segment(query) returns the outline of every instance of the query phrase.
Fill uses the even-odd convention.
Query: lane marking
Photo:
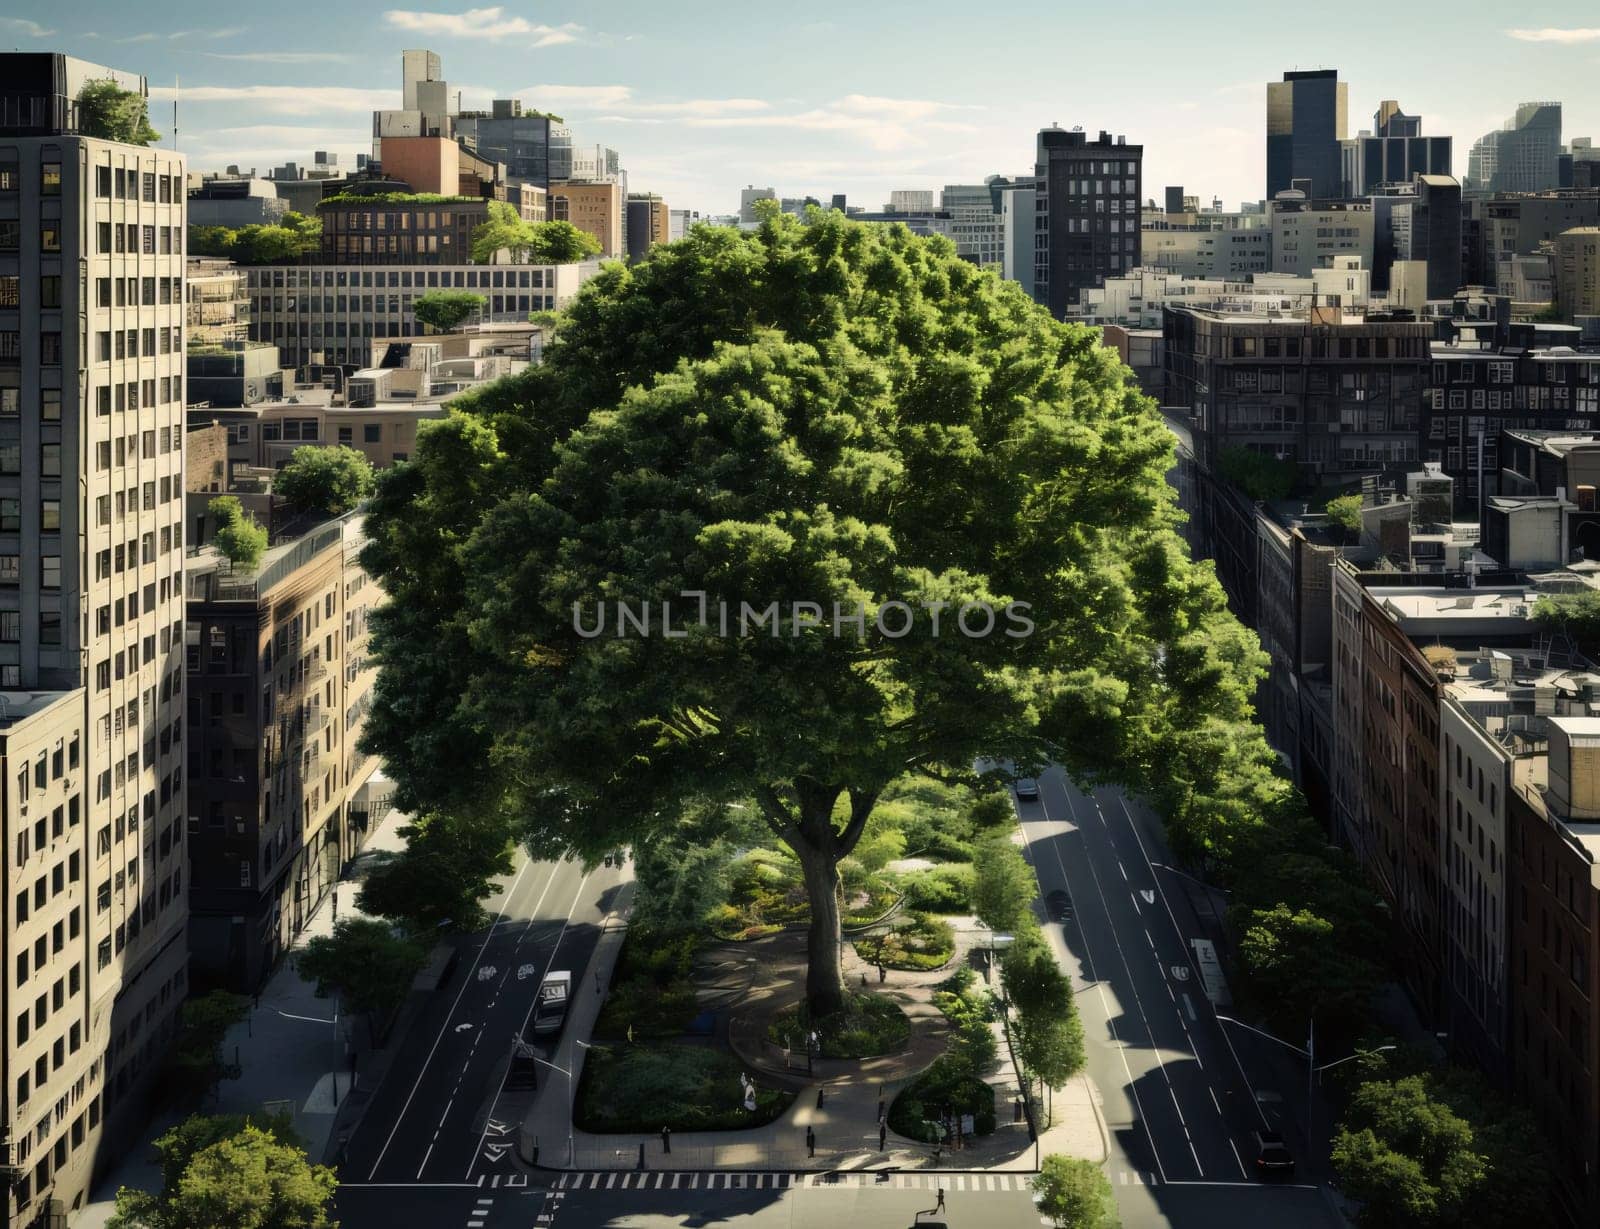
[[[406,1114],[458,1007],[468,985],[473,984],[470,976],[463,978],[456,997],[436,1038],[392,1127],[368,1175],[369,1181],[374,1177]],[[506,911],[523,876],[531,866],[536,865],[530,857],[519,870],[510,887],[495,920],[496,925]],[[492,924],[474,959],[473,969],[479,964],[496,929]]]
[[[1183,1003],[1191,1021],[1198,1022],[1198,1016],[1193,1006],[1191,999],[1187,993],[1183,993],[1182,996]]]

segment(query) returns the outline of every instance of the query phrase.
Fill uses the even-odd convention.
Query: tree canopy
[[[1361,495],[1352,493],[1335,497],[1327,501],[1324,509],[1330,520],[1351,532],[1359,532],[1361,528],[1361,515],[1363,500]]]
[[[347,1009],[374,1018],[386,1017],[400,1006],[428,952],[420,942],[397,933],[390,924],[375,919],[358,917],[339,920],[331,935],[312,937],[298,959],[299,973],[316,983],[319,995],[339,992]]]
[[[290,459],[274,476],[273,491],[298,512],[337,516],[351,510],[368,497],[374,488],[374,474],[371,464],[361,452],[347,446],[306,445],[295,449]]]
[[[1253,449],[1241,447],[1231,447],[1220,450],[1217,459],[1217,468],[1221,476],[1238,487],[1254,500],[1273,500],[1285,498],[1293,488],[1298,472],[1294,462],[1273,457]]]
[[[601,245],[593,236],[566,221],[530,222],[522,218],[516,209],[506,202],[492,201],[488,204],[489,218],[472,231],[471,256],[474,263],[494,263],[500,252],[508,252],[513,263],[571,263],[600,253]]]
[[[1045,1157],[1032,1181],[1039,1209],[1059,1229],[1116,1229],[1120,1224],[1111,1185],[1101,1166],[1084,1159],[1053,1154]]]
[[[1175,531],[1169,432],[1118,361],[1086,328],[1057,322],[1018,289],[958,259],[951,244],[828,214],[803,222],[771,216],[753,233],[706,227],[629,268],[608,267],[579,294],[542,365],[458,398],[448,419],[425,426],[413,462],[384,474],[371,511],[366,565],[394,598],[377,621],[380,675],[367,743],[395,767],[402,805],[516,816],[534,846],[592,852],[649,835],[699,799],[750,799],[801,861],[812,909],[810,1001],[820,1015],[839,1001],[837,862],[855,849],[882,789],[909,770],[962,779],[978,755],[1032,767],[1054,757],[1075,771],[1162,784],[1183,825],[1173,844],[1218,849],[1288,786],[1232,780],[1230,769],[1272,762],[1270,749],[1239,734],[1263,660],[1253,636],[1233,622],[1210,567],[1193,565]],[[619,602],[649,612],[650,634],[620,626]],[[779,625],[748,623],[750,612],[773,612]]]
[[[108,1223],[110,1229],[194,1229],[198,1226],[227,1226],[231,1229],[334,1229],[326,1208],[338,1185],[333,1169],[311,1163],[284,1119],[268,1119],[260,1123],[243,1116],[194,1116],[175,1126],[154,1142],[163,1177],[161,1190],[155,1193],[123,1187],[116,1194],[116,1211]]]
[[[217,525],[213,540],[218,550],[234,565],[252,568],[258,564],[268,545],[268,532],[251,516],[245,513],[237,496],[223,495],[210,500],[207,508]]]
[[[147,100],[138,92],[126,89],[110,78],[90,80],[81,87],[77,98],[77,123],[79,132],[86,136],[146,147],[159,140],[161,135],[149,124]]]
[[[488,301],[485,296],[468,291],[452,291],[432,291],[416,298],[412,303],[414,317],[419,322],[441,332],[449,332],[486,306]]]
[[[457,930],[473,930],[483,923],[483,912],[479,903],[492,889],[494,877],[511,873],[511,826],[508,818],[493,814],[462,817],[453,823],[434,815],[424,815],[400,829],[408,844],[401,853],[376,865],[366,876],[357,906],[364,912],[388,918],[419,939],[447,926]]]
[[[294,260],[319,248],[321,239],[321,221],[289,210],[278,223],[251,224],[238,228],[222,226],[190,226],[188,236],[189,255],[226,258],[241,264],[260,264]]]

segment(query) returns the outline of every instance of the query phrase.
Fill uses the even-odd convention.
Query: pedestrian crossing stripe
[[[809,1189],[910,1189],[958,1192],[1016,1191],[1030,1189],[1031,1174],[1018,1172],[942,1173],[935,1171],[868,1171],[841,1172],[695,1171],[573,1171],[560,1173],[551,1185],[555,1190],[696,1190],[772,1190],[803,1186]],[[1155,1185],[1155,1175],[1121,1174],[1122,1183]]]

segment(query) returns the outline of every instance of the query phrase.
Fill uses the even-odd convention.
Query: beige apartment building
[[[1555,239],[1555,304],[1563,320],[1571,324],[1576,317],[1600,315],[1600,227],[1581,227],[1565,231]]]
[[[142,94],[144,79],[57,54],[0,54],[0,790],[6,887],[0,941],[0,1147],[7,1226],[25,1226],[82,1206],[95,1169],[144,1126],[146,1094],[173,1033],[186,987],[186,890],[184,861],[183,510],[185,169],[180,155],[80,135],[75,98],[85,82],[106,77]]]
[[[548,196],[549,219],[555,221],[564,220],[595,237],[601,243],[601,259],[625,257],[624,234],[625,197],[623,185],[617,182],[586,182],[570,180],[552,183]]]

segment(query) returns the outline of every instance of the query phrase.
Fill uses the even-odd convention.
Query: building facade
[[[143,96],[144,79],[57,54],[0,54],[0,720],[5,858],[3,1068],[0,1089],[8,1225],[30,1225],[48,1211],[81,1208],[99,1158],[144,1127],[144,1097],[172,1036],[186,985],[184,826],[184,689],[176,648],[182,638],[185,167],[180,155],[80,135],[74,99],[85,82],[106,77]]]
[[[455,116],[454,127],[456,138],[482,158],[504,164],[508,179],[548,189],[550,185],[550,154],[552,143],[552,125],[559,127],[559,120],[537,111],[525,110],[517,99],[495,99],[490,112],[465,112]]]
[[[1034,297],[1060,318],[1086,288],[1102,285],[1106,277],[1124,273],[1141,264],[1140,229],[1143,148],[1103,132],[1092,142],[1082,130],[1042,129],[1037,137]]]
[[[630,194],[627,200],[627,254],[630,262],[643,258],[653,245],[669,242],[671,237],[670,212],[666,202],[658,196],[651,194]]]
[[[570,180],[553,184],[548,195],[549,220],[566,221],[595,238],[601,245],[600,259],[618,258],[626,255],[625,185],[616,181],[584,182]]]
[[[1558,160],[1561,151],[1562,109],[1560,102],[1529,102],[1519,105],[1514,115],[1499,129],[1484,135],[1474,145],[1469,156],[1466,188],[1480,192],[1542,192],[1560,186]]]
[[[1405,115],[1394,101],[1386,100],[1375,115],[1373,131],[1341,142],[1343,194],[1347,199],[1364,196],[1381,185],[1411,183],[1418,174],[1449,176],[1453,174],[1452,138],[1448,137],[1427,137],[1422,135],[1420,117]]]
[[[1578,317],[1600,315],[1600,227],[1578,227],[1561,233],[1555,240],[1554,304],[1562,319],[1570,323]]]
[[[1331,200],[1339,195],[1342,185],[1340,142],[1344,140],[1347,127],[1348,85],[1338,81],[1336,69],[1284,72],[1282,81],[1267,84],[1266,125],[1266,157],[1267,173],[1265,198],[1271,200],[1280,192],[1304,184],[1309,196]]]
[[[402,265],[459,265],[471,260],[472,232],[488,220],[488,203],[483,199],[463,198],[439,199],[434,196],[387,195],[373,197],[341,196],[324,200],[316,210],[322,225],[320,256],[323,264]]]

